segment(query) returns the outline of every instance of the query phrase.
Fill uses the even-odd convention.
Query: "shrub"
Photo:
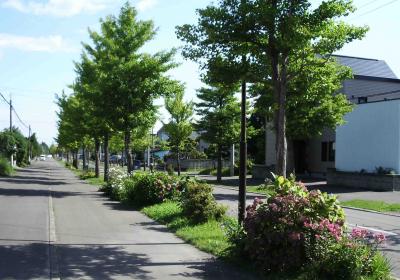
[[[110,168],[109,173],[109,181],[107,185],[103,186],[100,190],[104,192],[108,195],[113,199],[118,200],[120,200],[120,193],[124,186],[125,179],[129,177],[123,169],[119,168]]]
[[[8,161],[9,160],[3,159],[5,158],[0,158],[0,176],[11,176],[13,172],[13,169],[11,165]]]
[[[132,177],[126,181],[132,180],[133,182],[127,184],[131,190],[130,190],[128,196],[122,200],[128,201],[138,207],[146,206],[154,204],[160,203],[166,200],[172,200],[176,199],[180,196],[182,189],[182,184],[180,179],[176,176],[172,176],[165,173],[159,172],[153,173],[151,174],[143,172],[138,172],[131,176]]]
[[[376,271],[373,266],[375,260],[376,268],[383,264],[376,255],[376,246],[370,245],[382,240],[382,236],[373,238],[374,242],[361,241],[357,236],[358,231],[353,232],[351,236],[345,234],[344,213],[335,196],[330,196],[319,191],[308,191],[303,184],[295,182],[294,176],[288,179],[278,176],[272,189],[272,194],[265,202],[257,198],[253,204],[247,207],[247,215],[243,225],[244,230],[240,240],[233,240],[241,246],[243,253],[259,266],[264,272],[295,272],[302,271],[307,275],[306,279],[358,279],[362,276],[374,275]],[[383,268],[381,273],[387,275]]]
[[[213,195],[213,190],[211,186],[206,183],[200,182],[193,179],[185,181],[184,192],[182,196],[182,206],[183,212],[192,222],[197,223],[205,222],[211,219],[220,219],[226,213],[226,208],[221,205],[217,204],[217,203]]]

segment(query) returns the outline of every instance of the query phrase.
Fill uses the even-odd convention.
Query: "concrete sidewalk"
[[[0,179],[0,262],[0,279],[50,279],[58,277],[62,279],[243,279],[254,279],[250,275],[216,259],[212,256],[197,249],[178,238],[164,226],[158,224],[139,212],[124,208],[120,203],[111,201],[99,193],[96,188],[80,181],[68,170],[51,160],[44,162],[37,162],[33,167],[21,170],[15,178]]]

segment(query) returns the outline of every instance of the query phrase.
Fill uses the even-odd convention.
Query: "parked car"
[[[133,165],[133,169],[136,170],[141,168],[142,164],[140,160],[134,160]]]
[[[120,164],[121,162],[121,157],[122,159],[121,155],[111,155],[110,158],[110,163],[115,164]]]

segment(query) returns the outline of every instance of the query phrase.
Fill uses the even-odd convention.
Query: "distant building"
[[[203,152],[210,146],[210,144],[202,139],[200,138],[199,140],[200,134],[200,132],[193,131],[191,135],[190,134],[190,139],[198,141],[198,143],[197,147],[198,151]],[[158,130],[157,135],[157,137],[163,141],[168,141],[169,137],[168,133],[165,130],[165,126],[162,126],[160,130]]]

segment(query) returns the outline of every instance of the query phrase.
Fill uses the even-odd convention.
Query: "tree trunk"
[[[98,178],[100,177],[100,172],[99,168],[100,162],[100,142],[98,138],[96,138],[95,141],[95,177]]]
[[[221,182],[222,178],[222,146],[220,145],[218,145],[217,158],[218,156],[217,161],[218,159],[217,164],[217,182]]]
[[[181,167],[180,156],[180,152],[178,148],[177,153],[177,162],[178,176],[182,175],[181,174]]]
[[[73,154],[73,167],[77,169],[79,168],[78,155],[78,151],[74,151]]]
[[[242,81],[241,112],[241,128],[240,151],[240,160],[239,183],[239,192],[238,215],[238,220],[241,225],[245,219],[246,197],[246,186],[247,182],[246,178],[247,174],[247,134],[246,105],[246,94],[247,90],[246,85],[246,81],[244,80]]]
[[[82,169],[85,170],[87,169],[86,154],[86,148],[83,148],[82,151],[83,167]]]
[[[126,130],[128,131],[125,131],[124,148],[125,146],[125,155],[127,163],[127,171],[129,175],[133,170],[132,165],[132,158],[130,148],[131,138],[131,134],[130,130]]]
[[[109,181],[109,133],[107,132],[104,137],[104,181],[107,182]]]
[[[268,133],[268,118],[269,117],[265,116],[265,136],[264,134],[265,140],[264,144],[265,150],[265,156],[264,163],[266,167],[268,164],[268,143],[267,139]]]
[[[67,158],[67,162],[69,165],[70,161],[70,152],[68,151],[66,156]]]
[[[273,87],[275,101],[279,108],[275,112],[275,119],[276,141],[276,173],[286,178],[287,152],[286,127],[286,92],[287,90],[286,85],[287,73],[286,69],[287,57],[283,59],[283,62],[281,66],[281,73],[279,73],[279,61],[277,53],[273,53],[271,56],[272,75]]]

